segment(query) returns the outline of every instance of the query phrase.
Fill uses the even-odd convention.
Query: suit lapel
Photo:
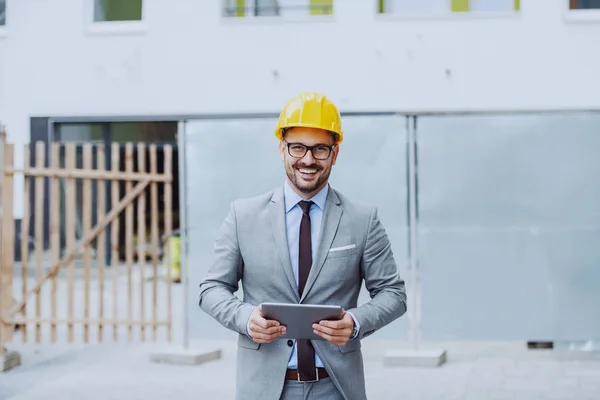
[[[285,208],[283,198],[283,188],[281,187],[275,191],[269,204],[269,212],[272,231],[277,250],[282,266],[287,277],[288,281],[297,301],[299,300],[298,290],[297,288],[292,266],[290,260],[287,238],[285,218]]]
[[[300,303],[304,300],[315,282],[324,264],[327,255],[336,234],[343,211],[338,197],[334,190],[330,186],[323,218],[321,224],[321,228],[320,239],[316,256],[313,262]]]

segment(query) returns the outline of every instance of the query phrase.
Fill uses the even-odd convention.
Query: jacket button
[[[291,347],[293,346],[293,342],[292,340],[288,340],[287,343],[288,346]]]

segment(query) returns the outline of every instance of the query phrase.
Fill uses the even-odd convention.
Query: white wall
[[[29,140],[29,117],[37,116],[137,115],[236,112],[276,112],[288,98],[303,90],[317,90],[332,96],[344,110],[460,110],[600,108],[600,53],[597,40],[600,35],[600,19],[586,23],[566,17],[567,0],[523,1],[520,14],[491,16],[461,15],[433,18],[398,18],[375,15],[375,0],[336,0],[335,16],[299,22],[271,19],[249,20],[221,18],[220,1],[174,0],[146,0],[144,29],[125,33],[91,32],[91,0],[8,0],[6,31],[0,31],[0,121],[7,126],[10,140],[19,145]],[[16,213],[20,215],[23,202],[16,201]]]

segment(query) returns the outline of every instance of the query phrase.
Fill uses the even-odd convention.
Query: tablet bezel
[[[309,304],[279,303],[267,302],[261,304],[261,312],[266,319],[279,321],[281,325],[286,326],[286,334],[279,337],[279,339],[297,339],[324,340],[324,338],[314,333],[312,326],[313,323],[317,323],[322,320],[340,320],[344,312],[342,306],[330,305]]]

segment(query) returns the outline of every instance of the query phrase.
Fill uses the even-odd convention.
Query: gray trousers
[[[332,380],[328,377],[313,383],[304,383],[286,379],[280,400],[311,400],[315,399],[326,400],[343,400],[343,398],[338,391]]]

